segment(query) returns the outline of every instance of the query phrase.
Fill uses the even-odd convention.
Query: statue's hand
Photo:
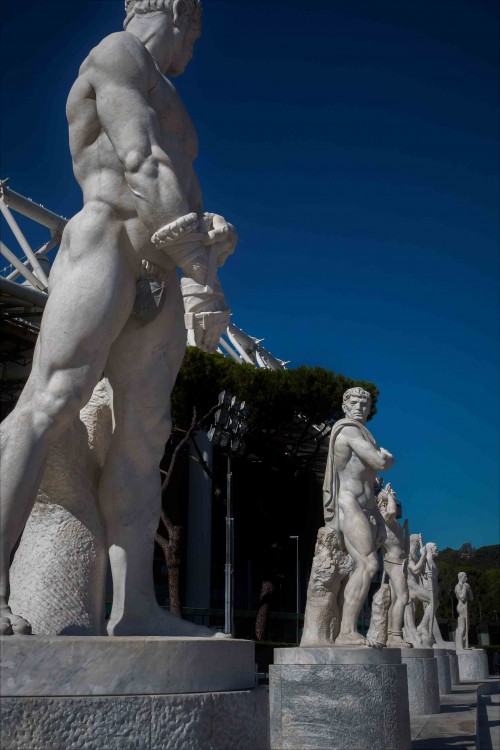
[[[186,313],[185,318],[185,322],[188,333],[188,345],[197,346],[205,352],[212,353],[216,351],[219,343],[220,338],[228,326],[230,314],[230,311],[209,311],[200,313]]]
[[[234,253],[238,240],[238,236],[235,227],[219,215],[205,212],[204,217],[205,226],[208,231],[208,236],[204,244],[215,249],[217,260],[217,266],[220,267],[224,264],[228,256]]]
[[[191,279],[185,278],[180,280],[185,309],[184,319],[188,335],[188,345],[197,346],[205,352],[215,352],[222,334],[227,328],[230,316],[230,312],[218,280],[215,278],[214,291],[196,283]]]

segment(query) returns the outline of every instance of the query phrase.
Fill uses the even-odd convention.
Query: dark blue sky
[[[261,338],[273,354],[297,364],[320,365],[354,378],[373,380],[380,389],[379,413],[370,425],[379,442],[395,454],[397,463],[389,474],[414,531],[444,547],[470,541],[476,546],[499,541],[499,217],[498,70],[499,8],[494,0],[251,0],[205,0],[203,34],[187,72],[176,83],[196,125],[201,145],[197,167],[207,209],[225,214],[239,228],[240,246],[222,274],[236,325]],[[123,12],[120,0],[31,1],[5,4],[2,13],[2,127],[1,176],[10,176],[12,188],[69,217],[81,207],[80,191],[72,175],[64,110],[67,93],[86,54],[103,36],[122,27]]]

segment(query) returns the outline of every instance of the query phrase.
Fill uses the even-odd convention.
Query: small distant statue
[[[403,625],[405,608],[409,601],[409,594],[407,578],[407,571],[409,551],[408,524],[407,519],[403,525],[399,524],[396,518],[397,511],[396,495],[389,482],[379,493],[377,499],[378,505],[386,526],[386,540],[383,545],[384,555],[384,573],[389,579],[389,589],[390,595],[387,603],[381,602],[387,610],[387,636],[384,645],[401,648],[412,646],[403,637]],[[372,603],[372,622],[374,618],[374,613],[378,612],[379,604],[376,594]],[[387,584],[382,583],[381,590]],[[368,638],[372,637],[369,630]]]
[[[465,572],[460,572],[458,575],[458,582],[455,588],[455,592],[458,601],[457,606],[458,620],[456,634],[456,646],[457,650],[469,649],[468,633],[469,627],[469,621],[468,602],[473,600],[473,596],[471,588],[467,581],[467,576]]]
[[[357,632],[357,620],[373,577],[378,569],[377,549],[385,542],[386,534],[384,521],[380,513],[373,490],[376,472],[391,468],[395,459],[391,454],[379,446],[365,425],[371,410],[371,395],[359,386],[345,391],[343,398],[344,418],[335,423],[332,429],[323,489],[325,528],[319,531],[317,549],[319,557],[314,559],[309,586],[304,631],[301,645],[325,645],[366,646],[371,645],[366,638]],[[332,560],[338,559],[337,570],[331,569],[332,577],[328,584],[332,596],[318,595],[318,573],[326,564],[322,557],[328,554],[328,548],[323,542],[330,538]],[[328,536],[328,530],[333,530],[335,535]]]
[[[433,645],[443,640],[438,637],[436,631],[437,627],[436,612],[438,604],[438,571],[436,561],[438,554],[438,546],[433,542],[429,542],[425,545],[426,551],[426,556],[422,579],[423,585],[429,593],[430,600],[425,608],[423,617],[418,627],[419,632],[424,631],[431,634]]]
[[[423,543],[421,534],[411,534],[409,540],[409,554],[407,570],[407,579],[409,594],[409,600],[404,613],[404,640],[411,642],[414,647],[432,647],[434,640],[432,634],[424,625],[417,629],[415,617],[416,607],[419,602],[426,604],[431,604],[431,593],[422,583],[422,574],[427,558],[427,550]]]

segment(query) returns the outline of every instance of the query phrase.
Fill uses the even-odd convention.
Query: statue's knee
[[[367,569],[372,578],[374,577],[378,570],[379,566],[378,560],[376,556],[374,555],[370,555],[367,560]]]
[[[69,426],[71,422],[79,412],[82,405],[82,394],[80,389],[69,385],[64,385],[52,385],[43,390],[38,391],[33,401],[33,420],[36,427],[42,431],[55,431],[59,432]]]

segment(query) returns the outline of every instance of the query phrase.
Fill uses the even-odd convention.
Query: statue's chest
[[[196,133],[192,122],[186,109],[182,103],[178,94],[173,85],[164,77],[158,74],[157,83],[150,92],[150,102],[157,115],[162,135],[166,138],[172,138],[172,136],[181,143],[183,149],[192,159],[196,158],[198,150],[198,143]]]

